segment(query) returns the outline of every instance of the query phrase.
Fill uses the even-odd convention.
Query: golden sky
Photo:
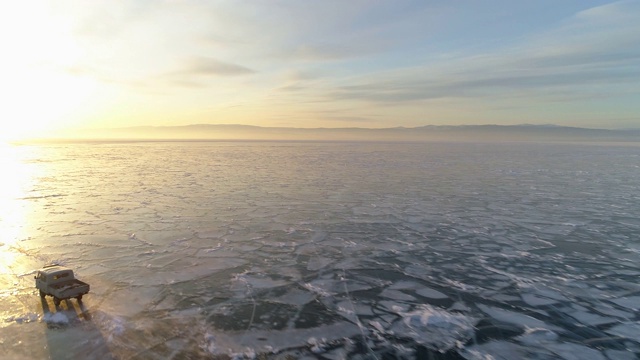
[[[44,135],[63,128],[106,128],[144,125],[231,124],[296,127],[407,127],[427,125],[553,123],[560,125],[606,128],[639,127],[640,97],[640,21],[640,1],[538,1],[534,2],[364,1],[142,1],[138,0],[46,1],[4,1],[0,6],[0,43],[4,48],[0,62],[2,105],[0,112],[0,139]]]

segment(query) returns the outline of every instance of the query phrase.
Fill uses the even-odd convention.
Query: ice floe
[[[427,298],[434,299],[444,299],[448,298],[448,296],[439,291],[426,287],[422,287],[424,288],[417,289],[416,292],[417,294]]]
[[[481,304],[477,304],[477,307],[496,321],[520,327],[524,329],[531,328],[537,328],[548,329],[556,331],[562,331],[562,329],[544,322],[528,315],[503,309]]]

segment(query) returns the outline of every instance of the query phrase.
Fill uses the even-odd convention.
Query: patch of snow
[[[56,312],[54,313],[48,312],[43,316],[43,320],[47,323],[62,324],[68,324],[69,322],[69,318],[62,312]]]
[[[204,345],[201,347],[206,351],[211,354],[216,354],[218,350],[216,344],[215,340],[216,340],[214,335],[209,333],[210,332],[206,332],[204,336]]]
[[[310,349],[313,353],[318,354],[322,353],[325,351],[326,343],[326,339],[322,338],[323,339],[318,339],[314,337],[312,337],[307,340],[307,342],[310,346]]]
[[[531,329],[527,329],[524,334],[517,337],[515,339],[520,342],[526,345],[533,346],[537,346],[542,345],[546,343],[558,341],[558,334],[548,329],[543,329],[533,328]]]
[[[19,324],[25,323],[29,323],[35,321],[36,321],[40,318],[39,314],[29,312],[31,313],[29,313],[24,314],[15,316],[11,316],[5,319],[5,322],[15,322]]]
[[[415,310],[410,312],[398,312],[402,318],[396,322],[391,326],[391,330],[398,336],[411,338],[418,343],[435,350],[442,351],[446,351],[469,339],[473,336],[476,319],[464,315],[453,313],[428,305],[422,305]]]
[[[327,297],[331,296],[331,294],[325,290],[321,288],[310,283],[306,283],[302,285],[305,287],[305,288],[313,293],[314,293],[321,297]]]
[[[471,310],[469,307],[462,302],[460,301],[456,302],[447,310],[454,310],[463,312],[467,312]]]

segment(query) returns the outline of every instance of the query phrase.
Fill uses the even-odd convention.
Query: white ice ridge
[[[526,345],[533,346],[539,346],[551,342],[555,342],[559,336],[554,332],[547,329],[540,329],[535,328],[531,329],[527,329],[524,334],[514,338],[521,343]]]
[[[408,337],[425,346],[432,349],[443,352],[448,350],[468,340],[473,336],[476,319],[461,314],[453,313],[428,305],[422,305],[413,311],[409,312],[397,312],[402,318],[394,323],[390,329],[395,336],[402,337]]]

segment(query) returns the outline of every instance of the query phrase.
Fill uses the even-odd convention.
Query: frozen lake
[[[0,193],[0,354],[7,359],[53,358],[136,359],[230,358],[385,359],[637,359],[640,351],[640,147],[603,145],[428,143],[424,144],[344,143],[161,142],[157,143],[95,143],[0,147],[4,181]],[[93,288],[80,306],[74,299],[55,307],[51,298],[41,301],[33,284],[34,270],[53,261],[70,267]]]

